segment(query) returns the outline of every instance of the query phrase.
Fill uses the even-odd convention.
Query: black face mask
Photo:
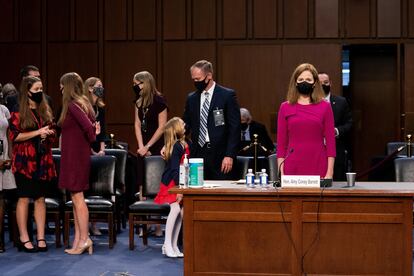
[[[305,81],[296,84],[297,89],[300,94],[306,95],[310,95],[313,91],[313,87],[314,83],[309,83]]]
[[[194,81],[194,85],[197,90],[197,91],[202,92],[203,92],[208,85],[210,81],[210,80],[206,83],[205,81],[207,77],[207,75],[203,80],[199,81]]]
[[[93,93],[99,98],[103,98],[104,96],[104,92],[105,92],[103,87],[94,87],[93,89]]]
[[[327,96],[330,92],[330,85],[322,85],[322,87],[324,91],[324,92]]]
[[[42,102],[43,98],[43,91],[39,91],[35,93],[34,93],[30,91],[29,90],[29,94],[28,96],[30,99],[38,104],[40,104]]]
[[[140,93],[142,89],[140,88],[138,84],[134,85],[133,86],[133,90],[136,95],[137,99],[140,95]]]
[[[248,124],[246,123],[241,123],[241,130],[245,131],[248,127]]]

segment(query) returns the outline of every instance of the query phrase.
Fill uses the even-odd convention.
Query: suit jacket
[[[338,96],[331,94],[330,97],[330,101],[334,116],[335,128],[339,129],[338,130],[339,134],[336,140],[337,152],[345,150],[345,143],[347,135],[349,134],[352,126],[352,116],[351,111],[349,105],[347,101],[344,97]]]
[[[240,132],[240,114],[239,105],[237,101],[236,95],[234,90],[216,84],[210,104],[207,122],[207,127],[211,145],[218,156],[226,156],[235,159],[239,150]],[[201,93],[196,91],[189,94],[187,98],[183,119],[186,125],[186,130],[191,132],[192,147],[191,150],[192,155],[197,152],[200,124],[200,103]],[[220,126],[215,126],[213,111],[219,109],[223,109],[224,120],[225,124]]]
[[[273,142],[269,136],[267,132],[266,127],[262,124],[255,121],[251,121],[249,125],[249,132],[251,141],[242,141],[240,145],[241,145],[241,150],[246,146],[250,145],[250,143],[254,141],[254,136],[252,135],[257,134],[258,136],[258,141],[262,146],[266,148],[268,152],[265,154],[267,155],[271,152],[273,152],[275,148]],[[254,151],[248,151],[247,155],[251,155],[250,153]],[[260,152],[264,152],[261,149]],[[240,153],[243,154],[243,152]]]

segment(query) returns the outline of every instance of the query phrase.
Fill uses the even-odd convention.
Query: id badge
[[[221,126],[225,125],[224,114],[223,109],[217,109],[213,111],[214,117],[215,126],[218,127],[216,126]]]

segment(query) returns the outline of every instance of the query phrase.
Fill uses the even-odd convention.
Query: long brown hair
[[[62,110],[61,115],[58,122],[58,125],[62,125],[66,117],[69,103],[73,101],[77,103],[82,110],[87,114],[94,116],[94,112],[92,106],[84,92],[82,78],[78,74],[74,72],[70,72],[63,75],[60,80],[60,84],[63,86],[63,90],[62,95],[63,93],[62,104]]]
[[[161,93],[157,90],[154,77],[153,78],[152,74],[147,71],[143,71],[136,73],[134,76],[134,80],[138,81],[143,83],[143,87],[140,94],[140,97],[137,99],[136,104],[138,108],[146,108],[150,106],[153,102],[154,95],[161,95]]]
[[[92,90],[94,86],[98,81],[102,83],[102,82],[99,78],[95,77],[91,77],[84,81],[84,90],[85,95],[87,95],[91,104],[96,106],[102,108],[106,105],[105,104],[102,98],[98,97],[96,102],[95,104],[93,103],[92,94],[89,89],[92,88]]]
[[[310,96],[310,103],[317,103],[321,101],[324,97],[324,93],[321,86],[320,81],[319,83],[318,73],[315,67],[311,64],[307,63],[303,63],[296,67],[290,79],[287,96],[287,101],[291,104],[297,103],[300,94],[297,88],[297,80],[300,74],[301,74],[305,71],[309,71],[312,75],[314,79],[314,87],[313,91]]]
[[[38,82],[42,82],[39,78],[31,76],[27,76],[29,77],[24,77],[21,83],[19,97],[19,122],[20,128],[25,130],[28,129],[37,129],[38,125],[30,109],[29,102],[28,93],[33,85]],[[40,118],[43,122],[43,126],[53,121],[53,114],[43,93],[43,100],[37,105],[36,109]]]
[[[164,133],[165,155],[165,160],[169,160],[172,154],[173,148],[175,143],[179,140],[182,145],[185,145],[185,137],[186,136],[179,132],[183,129],[181,129],[182,119],[178,117],[173,117],[165,124],[164,129]]]

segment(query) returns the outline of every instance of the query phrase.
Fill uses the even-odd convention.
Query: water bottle
[[[255,180],[255,176],[252,171],[252,169],[248,169],[248,173],[246,175],[246,186],[252,188],[254,188],[255,182],[254,184]]]
[[[268,174],[266,173],[266,169],[262,169],[261,171],[260,178],[260,186],[264,188],[266,188],[268,185]]]
[[[189,165],[188,161],[187,154],[185,154],[184,159],[182,164],[180,164],[179,171],[179,184],[180,188],[184,187],[188,187],[189,171]]]

